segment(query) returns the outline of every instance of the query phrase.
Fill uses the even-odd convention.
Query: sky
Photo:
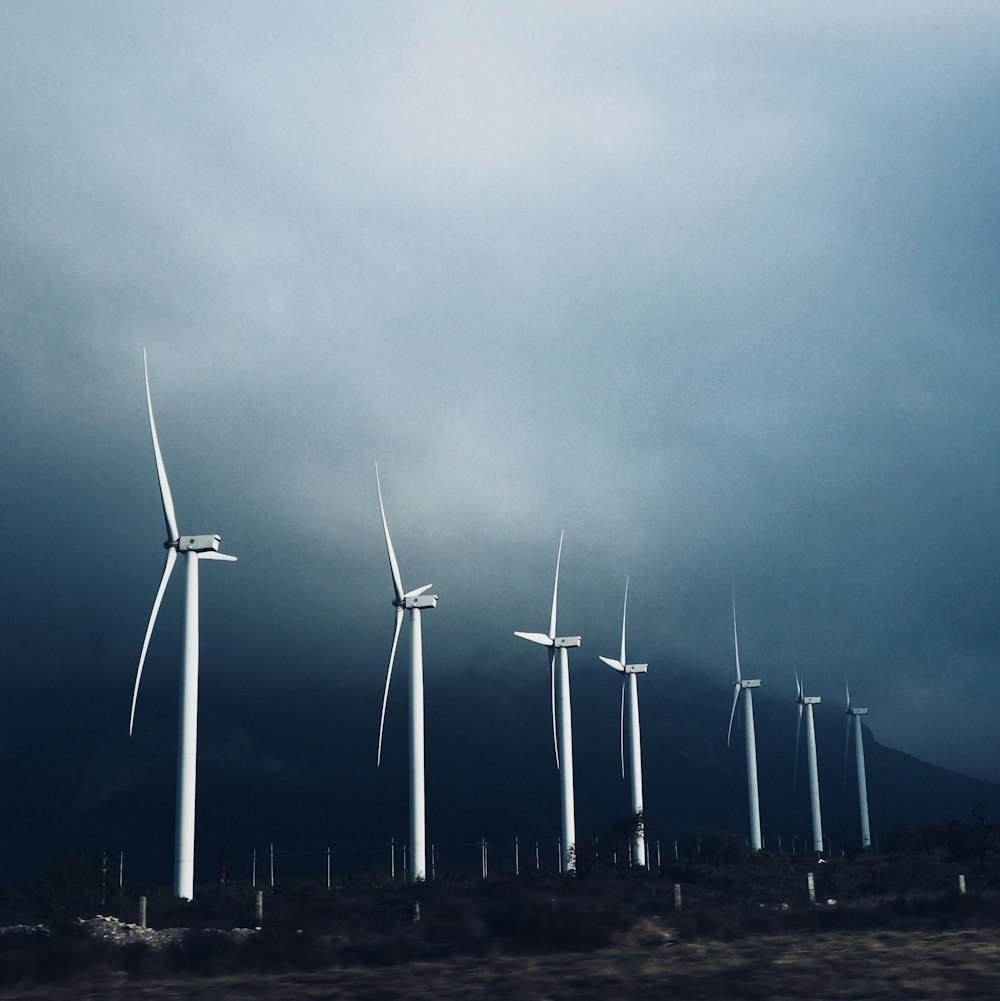
[[[217,533],[238,564],[205,564],[202,579],[203,673],[275,684],[299,677],[366,693],[374,740],[394,612],[373,472],[375,461],[406,589],[433,582],[440,606],[424,618],[427,686],[488,685],[504,672],[524,671],[526,702],[549,712],[545,658],[511,632],[546,629],[558,533],[565,531],[558,631],[584,637],[574,672],[598,676],[597,654],[617,655],[623,581],[630,574],[630,658],[650,662],[646,684],[672,686],[690,671],[718,681],[721,740],[733,678],[730,594],[735,582],[744,672],[794,709],[794,671],[841,716],[845,675],[880,742],[977,777],[1000,781],[1000,527],[1000,341],[1000,170],[1000,8],[989,2],[688,3],[70,2],[8,0],[0,6],[0,194],[0,509],[5,537],[0,610],[7,687],[50,686],[82,673],[120,686],[124,729],[142,636],[163,562],[163,527],[144,402],[141,349],[146,348],[159,435],[182,532]],[[161,678],[177,670],[182,588],[176,579],[156,630],[145,670]]]

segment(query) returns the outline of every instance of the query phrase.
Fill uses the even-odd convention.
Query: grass
[[[425,998],[440,1001],[471,1001],[475,999],[638,999],[783,1001],[787,999],[829,999],[839,1001],[992,999],[1000,995],[1000,946],[991,930],[975,929],[937,932],[830,932],[813,936],[778,935],[727,943],[708,940],[656,946],[622,941],[596,951],[514,956],[455,957],[438,961],[422,961],[386,968],[340,966],[306,973],[232,974],[220,977],[165,978],[140,983],[110,976],[98,984],[77,983],[61,991],[38,987],[0,994],[0,998],[162,1001],[169,999],[325,999],[329,1001],[380,1001],[397,998]]]

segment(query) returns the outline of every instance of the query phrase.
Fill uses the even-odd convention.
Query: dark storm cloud
[[[161,560],[158,501],[143,411],[140,347],[147,345],[161,439],[182,526],[219,533],[241,562],[204,574],[206,636],[224,672],[370,673],[379,688],[391,621],[389,581],[375,507],[373,460],[381,462],[387,509],[406,582],[433,582],[443,601],[426,633],[446,677],[470,660],[502,665],[523,658],[509,631],[543,627],[558,530],[567,529],[562,617],[593,653],[613,651],[622,579],[631,572],[635,652],[666,677],[672,663],[694,664],[726,684],[731,670],[728,593],[736,577],[747,658],[774,696],[791,695],[795,668],[836,705],[845,671],[883,742],[994,779],[998,740],[987,708],[996,697],[997,473],[997,15],[989,4],[853,6],[807,12],[792,4],[654,5],[205,5],[7,4],[0,15],[6,145],[2,369],[4,521],[13,529],[5,563],[5,638],[23,661],[120,674],[126,691]],[[155,639],[151,671],[171,668],[174,595]]]

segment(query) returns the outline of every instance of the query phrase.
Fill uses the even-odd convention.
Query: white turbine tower
[[[752,689],[761,687],[761,680],[746,680],[742,678],[740,664],[735,603],[735,596],[733,602],[733,621],[736,670],[736,680],[734,686],[734,696],[729,724],[727,747],[730,745],[732,729],[740,694],[743,694],[743,713],[745,740],[751,848],[755,851],[760,851],[763,845],[761,831],[756,748],[752,695]]]
[[[581,636],[556,637],[559,570],[563,537],[561,532],[558,552],[548,634],[515,631],[515,635],[530,641],[550,648],[549,655],[552,702],[553,737],[555,747],[556,765],[560,772],[562,837],[561,842],[561,864],[564,873],[575,872],[575,821],[571,708],[567,649],[581,646]],[[558,671],[556,667],[556,652],[558,651]]]
[[[861,716],[868,714],[869,709],[852,706],[849,688],[845,679],[845,688],[847,701],[846,712],[848,717],[847,724],[847,743],[845,743],[845,761],[851,734],[852,722],[855,742],[857,778],[858,787],[862,844],[863,850],[868,850],[871,846],[865,760],[864,755]]]
[[[618,660],[602,656],[598,658],[622,675],[620,742],[622,777],[625,778],[625,760],[624,747],[626,686],[628,690],[629,714],[629,770],[631,781],[631,792],[632,814],[636,821],[633,839],[633,857],[635,866],[646,868],[646,857],[643,816],[642,772],[637,683],[636,674],[647,673],[648,664],[628,664],[626,658],[626,624],[628,585],[627,577],[624,596],[620,656]]]
[[[813,837],[813,850],[821,855],[824,850],[816,746],[813,707],[821,703],[821,697],[805,697],[802,681],[796,672],[797,699],[799,710],[796,739],[795,771],[797,775],[798,752],[801,733],[801,727],[804,707],[806,720],[806,735]]]
[[[219,553],[220,535],[179,535],[172,498],[158,440],[151,401],[146,357],[144,352],[144,372],[148,416],[167,537],[164,543],[166,561],[144,637],[135,680],[130,717],[129,734],[133,729],[137,698],[144,662],[158,612],[178,554],[183,552],[187,564],[183,660],[180,683],[180,703],[178,745],[174,891],[176,897],[193,899],[199,650],[198,564],[200,560],[236,561],[236,557]]]
[[[435,608],[438,600],[437,595],[426,594],[432,585],[427,585],[404,593],[399,568],[388,529],[376,463],[377,488],[383,528],[395,595],[393,603],[396,609],[394,630],[381,711],[377,760],[380,764],[385,714],[395,655],[405,610],[410,612],[411,634],[410,650],[411,656],[409,687],[410,789],[410,873],[414,881],[426,880],[426,830],[425,807],[424,728],[424,708],[421,610]]]

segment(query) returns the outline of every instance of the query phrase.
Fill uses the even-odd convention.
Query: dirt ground
[[[0,999],[76,999],[80,1001],[161,1001],[186,999],[328,999],[332,1001],[388,1001],[399,998],[423,998],[438,1001],[471,1001],[481,999],[647,999],[755,999],[781,1001],[796,999],[856,999],[860,1001],[940,999],[995,999],[1000,997],[1000,938],[988,929],[941,932],[837,932],[806,937],[770,936],[731,943],[707,942],[619,946],[594,952],[539,956],[464,958],[386,967],[341,967],[305,974],[258,975],[129,982],[123,973],[101,983],[0,992]]]

